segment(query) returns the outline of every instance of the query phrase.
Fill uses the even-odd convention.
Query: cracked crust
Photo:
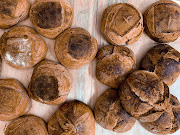
[[[5,29],[10,27],[16,24],[25,19],[28,15],[30,7],[30,3],[29,0],[0,0],[0,28]]]
[[[67,102],[60,106],[60,107],[50,119],[48,123],[48,129],[49,135],[56,135],[60,134],[65,135],[74,135],[78,134],[83,135],[95,135],[95,122],[93,114],[90,108],[85,104],[79,101],[76,100],[74,101]]]
[[[61,34],[56,38],[55,47],[55,52],[57,57],[61,64],[63,64],[65,67],[73,69],[79,68],[92,61],[95,57],[97,53],[98,49],[98,45],[96,39],[89,34],[89,32],[82,28],[70,28]]]
[[[164,82],[169,86],[173,84],[177,79],[180,73],[180,54],[177,50],[170,46],[166,44],[159,44],[149,50],[143,59],[141,63],[141,68],[144,70],[148,70],[148,71],[156,73],[160,79]]]
[[[30,84],[29,85],[28,92],[30,96],[31,97],[35,100],[42,103],[53,105],[55,105],[63,103],[66,99],[68,95],[70,90],[71,90],[72,82],[71,76],[69,72],[66,68],[59,64],[55,62],[47,60],[44,60],[36,65],[34,69]]]
[[[38,32],[45,37],[50,38],[55,38],[61,33],[65,30],[69,28],[72,24],[74,14],[72,6],[67,1],[63,0],[35,0],[35,1],[32,6],[30,12],[30,19],[33,25]]]
[[[110,45],[103,47],[98,51],[97,58],[96,74],[96,78],[102,83],[110,87],[115,88],[119,88],[120,83],[124,81],[127,75],[135,70],[136,66],[136,62],[135,57],[133,51],[123,46],[117,46]]]
[[[161,0],[153,4],[145,11],[144,16],[144,21],[145,31],[149,37],[158,42],[164,43],[171,42],[175,41],[180,35],[180,6],[176,3],[170,0]]]
[[[156,74],[146,71],[140,70],[138,71],[136,71],[129,75],[127,79],[122,83],[119,90],[121,103],[125,110],[133,116],[137,118],[151,110],[151,109],[155,107],[156,109],[161,110],[166,109],[168,105],[169,99],[169,90],[168,86],[161,81]]]
[[[132,128],[136,121],[136,119],[130,115],[121,107],[119,98],[118,93],[118,91],[112,89],[108,89],[98,98],[96,103],[95,106],[94,112],[95,116],[95,118],[98,124],[100,124],[103,128],[114,131],[114,132],[121,133],[129,131]]]
[[[31,115],[28,115],[24,116],[17,118],[10,123],[7,127],[5,133],[5,135],[23,135],[21,134],[30,135],[48,135],[48,134],[45,122],[40,118],[36,116]]]
[[[104,10],[101,22],[101,32],[107,40],[107,41],[111,43],[111,44],[118,45],[132,44],[138,40],[142,34],[144,28],[143,27],[143,21],[141,12],[134,6],[130,4],[124,3],[118,3],[120,4],[115,4],[108,7]]]
[[[7,32],[6,32],[2,35],[0,43],[1,49],[1,53],[2,57],[8,65],[14,68],[19,69],[27,69],[31,68],[35,65],[40,61],[44,59],[46,55],[47,50],[47,46],[45,42],[31,27],[27,26],[15,26]]]
[[[13,119],[23,115],[27,113],[30,109],[31,105],[31,101],[26,91],[20,82],[14,79],[1,79],[0,82],[0,116],[0,120],[2,121],[6,121],[13,120]]]

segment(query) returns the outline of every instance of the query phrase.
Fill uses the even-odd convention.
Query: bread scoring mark
[[[36,80],[32,82],[31,87],[31,92],[35,94],[36,96],[40,98],[44,101],[51,101],[59,97],[58,84],[58,82],[56,78],[52,76],[40,76],[40,77],[36,79]]]
[[[31,51],[32,51],[31,49],[33,41],[31,39],[27,38],[10,38],[8,39],[7,40],[5,50],[5,59],[10,63],[16,66],[22,66],[24,67],[29,66],[30,62],[32,61],[31,59],[32,55]]]
[[[180,30],[180,19],[179,15],[180,11],[180,7],[175,5],[171,3],[163,3],[156,5],[154,8],[154,21],[155,33],[168,33],[179,32]]]
[[[1,14],[13,17],[14,10],[16,9],[17,1],[18,0],[0,0],[0,14]]]
[[[7,87],[0,87],[0,96],[1,94],[0,99],[0,115],[2,112],[2,114],[15,112],[16,110],[16,108],[19,104],[20,100],[20,96],[18,92],[17,91]]]
[[[114,14],[115,16],[110,29],[118,35],[122,37],[131,31],[131,29],[136,26],[141,18],[138,11],[133,7],[130,5],[126,4],[122,6],[121,7],[116,14]]]
[[[42,4],[37,6],[38,7],[35,7],[33,12],[35,15],[35,19],[38,27],[43,28],[55,28],[60,26],[61,24],[62,15],[61,10],[61,5],[57,2],[43,2]]]
[[[91,41],[89,36],[81,34],[75,34],[73,35],[72,35],[69,42],[68,51],[69,54],[76,59],[80,59],[87,56],[90,48],[91,46]]]

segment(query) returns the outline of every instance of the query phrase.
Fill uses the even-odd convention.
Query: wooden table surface
[[[110,5],[122,2],[127,2],[132,4],[136,6],[142,13],[153,3],[158,0],[68,0],[72,5],[74,9],[74,19],[72,27],[82,27],[89,31],[97,40],[99,45],[99,48],[103,46],[108,44],[102,36],[100,32],[100,23],[102,14],[105,8]],[[80,69],[74,70],[70,70],[73,80],[73,86],[71,92],[70,92],[67,100],[76,99],[81,101],[89,105],[93,109],[95,103],[97,99],[108,87],[102,84],[95,78],[96,59],[91,62]],[[14,69],[9,66],[3,61],[1,79],[9,78],[13,78],[17,79],[22,82],[25,87],[27,88],[30,81],[33,69],[24,70],[20,70]],[[136,56],[137,62],[139,68],[139,63],[142,58],[149,49],[149,48],[153,47],[156,43],[152,40],[144,33],[136,43],[126,46],[133,50]],[[38,116],[42,118],[47,122],[53,113],[56,111],[59,106],[53,106],[42,104],[33,100],[32,101],[32,108],[28,114],[33,114]],[[133,128],[129,131],[122,134],[127,135],[151,135],[151,132],[146,131],[137,121]],[[46,42],[48,46],[48,50],[46,58],[52,60],[57,61],[54,51],[54,40],[48,39],[43,37]],[[177,96],[180,101],[180,78],[170,88],[170,92],[176,96]],[[96,122],[96,135],[122,135],[101,128]],[[4,131],[9,122],[4,122],[0,121],[0,135],[4,135]],[[172,43],[168,43],[179,51],[180,51],[180,38]],[[17,25],[24,25],[33,26],[28,17],[27,19]],[[7,30],[0,29],[0,36]],[[174,134],[175,135],[180,135],[180,130]],[[34,0],[30,0],[32,5]]]

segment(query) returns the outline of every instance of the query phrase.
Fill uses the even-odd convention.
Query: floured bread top
[[[6,45],[7,45],[6,47],[5,58],[6,60],[14,65],[19,66],[29,66],[30,61],[32,61],[32,50],[31,50],[33,42],[30,38],[11,38],[7,40]]]

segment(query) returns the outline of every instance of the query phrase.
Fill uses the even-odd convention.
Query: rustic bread
[[[5,133],[5,135],[48,135],[47,128],[45,122],[40,118],[36,116],[30,115],[26,115],[28,116],[23,116],[16,119],[11,122],[7,127]]]
[[[73,69],[82,67],[84,65],[92,61],[95,57],[97,53],[98,49],[98,45],[96,39],[89,34],[89,32],[82,28],[71,28],[60,34],[56,39],[55,48],[55,52],[58,59],[60,63],[64,65],[65,67]]]
[[[31,8],[30,13],[30,19],[33,25],[38,32],[45,37],[50,38],[55,38],[61,33],[72,25],[73,17],[74,15],[72,6],[65,0],[35,0]]]
[[[88,105],[85,104],[79,101],[75,101],[77,100],[73,101],[67,102],[60,106],[60,107],[50,119],[48,123],[48,129],[49,135],[73,135],[77,134],[82,135],[95,135],[95,120],[92,112]]]
[[[161,110],[166,109],[169,104],[169,89],[167,85],[160,80],[158,76],[154,73],[147,71],[139,70],[130,74],[126,80],[120,85],[120,91],[119,89],[121,103],[123,107],[128,113],[137,118],[140,118],[141,116],[149,111],[154,108]]]
[[[0,120],[3,121],[8,121],[14,119],[27,113],[30,109],[31,105],[31,101],[27,94],[25,89],[20,82],[14,79],[0,79]]]
[[[60,104],[65,101],[68,95],[70,90],[71,90],[72,82],[71,76],[69,72],[66,68],[59,64],[55,62],[47,60],[44,60],[36,65],[34,69],[30,84],[29,85],[28,92],[31,98],[39,102],[47,104],[54,105]]]
[[[47,46],[45,42],[31,27],[27,26],[15,26],[7,32],[5,32],[1,38],[1,42],[0,43],[1,47],[1,51],[2,57],[8,65],[14,68],[19,69],[27,69],[32,67],[40,61],[44,59],[46,55],[47,50]]]
[[[107,7],[103,13],[102,19],[101,22],[101,32],[108,42],[115,45],[119,45],[132,44],[138,40],[142,34],[143,30],[143,20],[141,12],[134,6],[128,3],[118,3],[120,4],[115,4],[108,7]]]
[[[115,131],[113,132],[121,133],[126,132],[132,128],[136,121],[136,119],[127,113],[121,106],[117,90],[109,89],[108,89],[98,98],[96,103],[95,106],[94,112],[95,118],[98,124],[104,128],[110,130]]]
[[[180,126],[180,104],[178,100],[175,96],[171,95],[170,96],[170,102],[168,108],[165,110],[163,110],[159,111],[155,109],[155,108],[150,111],[143,116],[140,120],[142,126],[149,131],[155,134],[170,134],[174,133],[179,130]]]
[[[164,82],[169,86],[173,84],[177,79],[180,73],[180,54],[177,50],[170,46],[166,44],[159,44],[150,49],[147,53],[143,59],[141,63],[141,69],[156,73],[160,79]]]
[[[136,63],[135,56],[132,50],[131,50],[126,47],[122,46],[118,46],[108,45],[109,46],[105,46],[100,49],[97,55],[97,59],[96,74],[96,78],[102,83],[110,87],[115,88],[119,88],[120,83],[124,81],[127,75],[135,70],[136,66]]]
[[[5,29],[10,27],[25,19],[28,15],[30,7],[30,3],[29,0],[0,0],[0,28]]]
[[[144,16],[144,21],[145,31],[149,37],[158,42],[165,43],[175,41],[180,35],[180,6],[176,3],[170,0],[161,0],[153,4],[145,11]]]

